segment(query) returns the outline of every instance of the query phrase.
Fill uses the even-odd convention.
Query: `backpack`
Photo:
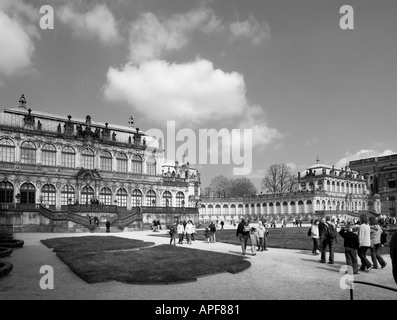
[[[311,236],[311,227],[310,227],[307,232],[307,236]]]
[[[380,240],[382,245],[384,245],[387,241],[387,233],[384,231],[383,230],[381,234],[381,238]]]
[[[327,224],[326,222],[325,227],[325,232],[326,238],[333,240],[334,239],[337,237],[337,232],[335,226],[331,225],[333,224]]]

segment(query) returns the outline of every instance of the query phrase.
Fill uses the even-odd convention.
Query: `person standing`
[[[370,242],[371,247],[370,248],[372,264],[374,269],[378,269],[378,261],[382,269],[383,268],[387,265],[387,264],[382,257],[380,253],[381,245],[381,240],[382,228],[379,226],[375,217],[370,217],[369,220],[371,244]]]
[[[334,264],[334,254],[333,247],[335,238],[335,234],[336,230],[334,225],[331,222],[331,218],[327,215],[326,220],[324,227],[324,231],[322,237],[322,247],[321,258],[320,262],[325,264],[326,260],[326,258],[327,246],[329,249],[329,264]]]
[[[264,251],[265,246],[264,245],[264,241],[266,229],[265,228],[263,225],[262,221],[259,221],[257,232],[258,240],[258,251]]]
[[[392,262],[392,271],[394,279],[397,285],[397,232],[394,232],[389,244],[390,250],[390,255]]]
[[[366,257],[366,253],[369,248],[370,250],[371,243],[370,232],[370,228],[368,224],[368,219],[366,215],[361,215],[360,217],[360,221],[361,223],[358,230],[359,244],[358,256],[359,256],[361,261],[361,265],[360,270],[363,271],[369,272],[373,267],[372,265]]]
[[[214,243],[216,242],[216,227],[213,221],[211,221],[211,225],[210,223],[209,227],[211,234],[211,241],[209,242]]]
[[[224,223],[223,219],[220,223],[222,231],[224,228]]]
[[[191,221],[189,220],[187,223],[185,230],[186,235],[187,243],[191,245],[192,244],[191,240],[192,232],[193,234],[193,229]]]
[[[246,247],[249,235],[249,226],[243,218],[239,224],[238,224],[236,232],[236,236],[239,238],[242,250],[242,254],[245,255],[246,253]],[[247,230],[248,228],[248,232]]]
[[[181,220],[177,228],[177,231],[179,238],[178,244],[183,244],[183,240],[184,234],[185,229],[182,221]]]
[[[110,223],[108,219],[106,222],[106,233],[110,233]]]
[[[251,248],[252,255],[255,256],[256,254],[256,247],[258,244],[257,237],[257,233],[255,228],[253,226],[250,230],[250,235],[249,233],[250,238]]]
[[[169,234],[170,236],[170,245],[174,244],[175,247],[176,244],[176,236],[177,230],[176,232],[175,227],[173,224],[170,228]]]
[[[352,228],[351,223],[347,223],[345,227],[341,229],[339,233],[344,240],[346,263],[348,266],[348,273],[351,274],[359,274],[358,269],[357,251],[359,247],[359,241],[358,237],[352,230]]]
[[[313,247],[312,252],[313,255],[317,255],[320,253],[319,248],[319,229],[318,224],[319,226],[319,220],[317,219],[315,219],[311,227],[311,235],[313,243]]]

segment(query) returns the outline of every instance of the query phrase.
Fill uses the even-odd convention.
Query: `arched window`
[[[368,204],[368,210],[370,211],[374,211],[374,206],[373,202],[369,201]]]
[[[150,175],[156,175],[156,162],[154,158],[152,157],[148,157],[147,162],[146,160],[147,168],[147,174]]]
[[[214,211],[213,213],[214,209],[213,211],[213,205],[208,205],[208,213],[210,216],[213,215]]]
[[[257,202],[256,209],[256,213],[257,215],[261,214],[261,205],[258,203]]]
[[[15,146],[12,140],[7,138],[2,138],[4,139],[0,139],[0,162],[15,162]]]
[[[394,196],[390,196],[388,199],[389,206],[389,210],[395,210],[395,198]]]
[[[250,214],[249,209],[249,205],[247,204],[245,204],[245,214],[248,215]]]
[[[215,206],[215,215],[218,216],[221,214],[221,207],[219,204]]]
[[[51,184],[44,184],[41,191],[41,199],[44,204],[53,205],[57,204],[56,203],[56,191],[55,187]]]
[[[162,206],[164,207],[168,207],[172,206],[172,195],[169,191],[165,191],[162,196]]]
[[[35,203],[35,187],[33,184],[29,183],[25,183],[20,186],[20,191],[21,199],[20,197],[21,203],[27,203],[31,204]]]
[[[345,193],[343,192],[347,191],[345,189],[345,185],[343,181],[341,184],[341,192]]]
[[[92,187],[90,186],[84,186],[81,191],[81,204],[89,204],[92,202],[90,201],[94,199],[94,191]]]
[[[276,208],[275,212],[276,214],[280,214],[281,212],[281,207],[280,202],[276,202],[276,204],[275,208]]]
[[[12,184],[9,182],[3,181],[1,182],[0,183],[0,203],[13,203],[13,197],[14,199],[13,193],[14,195],[14,188]]]
[[[110,188],[108,187],[103,187],[100,191],[100,202],[104,205],[112,205],[112,192]]]
[[[122,207],[126,207],[127,205],[127,191],[123,188],[119,188],[116,193],[117,206]]]
[[[238,215],[242,215],[243,213],[243,208],[244,208],[242,204],[239,204],[238,207]]]
[[[316,200],[316,210],[321,210],[321,205],[319,200]]]
[[[146,194],[146,206],[152,207],[156,206],[156,194],[153,190],[149,190]]]
[[[269,214],[274,214],[274,207],[273,203],[269,203],[269,209],[268,207],[269,211]]]
[[[132,160],[132,173],[135,174],[142,174],[142,158],[138,155],[133,155]]]
[[[300,214],[304,213],[304,205],[303,201],[299,200],[301,201],[298,201],[298,214]]]
[[[330,188],[331,185],[329,180],[327,180],[326,187],[327,185],[326,189],[327,191],[331,191],[331,186]]]
[[[222,207],[222,214],[225,215],[229,215],[229,209],[228,205],[224,204]]]
[[[142,206],[142,193],[139,189],[135,189],[132,191],[131,198],[131,203],[132,207]]]
[[[293,201],[291,201],[290,204],[290,212],[291,214],[295,214],[296,212],[296,203]]]
[[[75,202],[75,189],[70,185],[65,185],[61,190],[61,205],[64,206],[70,204],[74,204]]]
[[[267,204],[265,203],[263,203],[262,206],[262,214],[268,214],[267,208]]]
[[[24,142],[23,142],[21,146],[21,161],[22,163],[31,164],[36,164],[36,147],[32,142],[28,141]]]
[[[68,146],[67,146],[62,149],[61,159],[62,157],[62,166],[64,167],[71,168],[75,168],[75,155],[76,155],[75,151],[72,147]]]
[[[309,189],[310,191],[314,191],[315,189],[314,181],[313,183],[312,180],[309,184]]]
[[[306,213],[313,213],[313,207],[312,202],[311,200],[307,200],[306,203]]]
[[[56,149],[54,145],[50,144],[45,144],[42,148],[42,164],[45,166],[56,166]]]
[[[112,156],[110,152],[106,151],[102,151],[100,157],[100,166],[101,170],[106,171],[112,171]]]
[[[127,173],[128,160],[127,156],[123,153],[119,153],[117,156],[117,171],[120,172]]]
[[[335,183],[333,180],[331,185],[332,187],[332,191],[335,192]]]
[[[336,184],[336,191],[338,192],[342,191],[340,189],[340,184],[338,181]]]
[[[83,150],[81,156],[82,156],[81,161],[81,166],[86,169],[94,169],[94,152],[90,149],[87,148]]]
[[[282,212],[283,214],[287,214],[288,212],[288,203],[287,202],[283,202],[283,208]]]
[[[230,207],[231,211],[230,209],[232,215],[236,215],[236,207],[233,203]]]
[[[184,201],[185,196],[183,192],[179,191],[176,195],[176,206],[179,207],[184,207],[185,204]]]

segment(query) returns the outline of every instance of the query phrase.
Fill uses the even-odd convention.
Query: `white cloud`
[[[261,25],[252,14],[247,20],[242,22],[238,21],[231,23],[229,26],[231,33],[231,39],[249,39],[252,45],[258,46],[264,41],[270,39],[270,26],[264,21]]]
[[[72,29],[75,36],[81,38],[86,39],[92,37],[99,39],[104,44],[111,44],[116,42],[120,39],[116,21],[113,15],[105,4],[99,4],[86,13],[81,13],[74,9],[74,5],[69,4],[59,8],[57,12],[61,22],[67,25]]]
[[[345,157],[344,157],[338,161],[335,165],[336,168],[340,168],[344,167],[349,164],[350,160],[351,161],[368,158],[385,156],[397,153],[391,150],[386,150],[382,152],[370,149],[368,150],[363,149],[353,154],[349,152],[346,152]]]
[[[221,22],[211,9],[205,8],[199,8],[183,14],[174,14],[169,19],[161,18],[150,12],[142,14],[139,19],[131,24],[129,45],[130,49],[130,61],[137,63],[149,60],[161,58],[164,53],[181,49],[189,43],[189,36],[193,31],[200,30],[207,34],[219,31],[223,28]]]
[[[14,1],[0,0],[0,41],[1,45],[0,56],[0,75],[7,76],[11,76],[27,70],[32,64],[31,60],[34,52],[35,51],[34,38],[40,38],[39,34],[33,22],[36,17],[38,22],[38,9],[35,9],[32,5],[28,5],[20,1]]]

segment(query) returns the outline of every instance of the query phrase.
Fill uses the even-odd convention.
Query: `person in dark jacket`
[[[236,233],[236,236],[239,237],[241,246],[242,248],[242,254],[245,255],[246,251],[246,247],[249,236],[249,231],[245,231],[244,228],[247,224],[249,227],[249,224],[243,218],[239,224],[238,225]]]
[[[349,274],[359,274],[358,270],[358,266],[357,251],[359,247],[359,239],[357,235],[352,231],[352,227],[350,223],[348,223],[345,227],[341,229],[339,233],[344,240],[346,263],[348,266],[349,270]]]
[[[389,243],[390,249],[390,254],[392,262],[392,270],[394,279],[397,285],[397,231],[395,231],[390,241],[390,245]]]
[[[106,222],[106,233],[109,233],[110,231],[110,223],[108,219]]]

